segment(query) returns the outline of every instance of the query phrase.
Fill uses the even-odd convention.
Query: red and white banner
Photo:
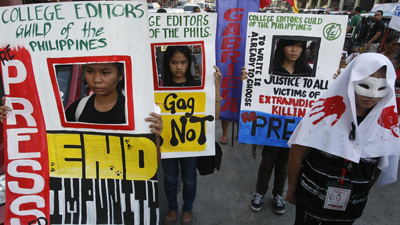
[[[6,192],[7,199],[6,204],[7,210],[6,216],[7,224],[32,224],[37,221],[42,220],[48,220],[50,211],[49,196],[49,187],[48,183],[49,175],[47,143],[46,132],[40,99],[39,98],[33,68],[31,55],[27,49],[19,46],[12,48],[8,45],[0,48],[0,54],[2,56],[2,62],[0,66],[4,85],[5,95],[8,96],[6,104],[12,109],[4,123],[5,147],[7,150],[5,156],[7,189]]]

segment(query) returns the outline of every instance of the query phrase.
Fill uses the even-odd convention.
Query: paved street
[[[264,205],[260,212],[255,213],[250,208],[250,202],[252,198],[252,194],[255,190],[255,186],[258,167],[261,159],[261,153],[259,149],[257,152],[257,158],[254,162],[252,155],[251,145],[243,144],[235,142],[233,147],[231,146],[230,139],[228,145],[222,145],[223,154],[221,170],[207,176],[198,176],[197,194],[193,211],[194,218],[193,225],[290,225],[294,223],[295,207],[289,204],[286,205],[286,211],[284,215],[276,215],[273,210],[271,188],[264,199]],[[397,181],[396,183],[381,187],[375,186],[371,191],[368,203],[362,217],[354,225],[396,225],[400,224],[400,185]],[[166,214],[168,205],[163,188],[163,175],[162,168],[159,168],[159,172],[160,224],[162,225]],[[222,133],[220,121],[216,122],[216,139],[218,140]],[[181,208],[182,202],[181,191],[180,189],[179,198]],[[237,135],[236,125],[235,127],[235,135]],[[178,224],[180,224],[180,217],[178,217]],[[228,131],[231,132],[231,123]]]

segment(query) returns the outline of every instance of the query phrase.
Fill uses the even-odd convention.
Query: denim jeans
[[[182,212],[191,212],[196,194],[196,188],[197,184],[196,175],[196,171],[197,157],[190,157],[186,158],[181,158],[161,159],[164,172],[164,187],[167,199],[169,203],[169,211],[178,211],[177,190],[178,186],[179,165],[181,172],[182,176],[183,188],[183,198],[184,204],[182,208]]]

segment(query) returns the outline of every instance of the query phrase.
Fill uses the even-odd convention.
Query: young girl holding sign
[[[171,225],[176,223],[178,207],[177,195],[178,193],[178,184],[179,168],[180,168],[183,185],[183,198],[184,204],[182,208],[182,225],[188,225],[192,224],[192,209],[196,194],[197,183],[196,178],[196,173],[197,157],[186,157],[184,158],[170,158],[161,160],[164,173],[164,187],[169,206],[168,205],[169,210],[164,222],[167,225]],[[190,71],[192,58],[190,49],[186,46],[168,46],[165,53],[163,61],[165,79],[164,82],[164,86],[182,87],[193,86],[200,86],[201,82],[198,80],[194,80]],[[215,78],[216,98],[216,119],[218,119],[220,103],[220,95],[219,91],[221,74],[218,68],[214,66],[216,70],[214,74]]]
[[[251,201],[251,209],[255,212],[261,211],[265,194],[267,193],[269,181],[274,170],[274,183],[272,191],[273,197],[273,207],[276,214],[283,214],[285,211],[285,204],[282,198],[287,176],[287,166],[289,154],[289,149],[285,147],[268,146],[264,146],[262,152],[262,160],[259,167],[256,186],[256,190]],[[275,50],[272,68],[272,75],[291,76],[312,76],[312,70],[307,61],[306,52],[306,41],[287,39],[280,39]],[[242,68],[242,80],[247,79],[247,73],[246,68]]]
[[[288,143],[291,146],[288,165],[289,185],[286,198],[289,202],[296,205],[296,225],[328,224],[337,225],[353,224],[356,219],[360,217],[367,202],[369,191],[382,171],[381,184],[386,184],[396,181],[397,177],[398,158],[400,151],[398,147],[400,143],[398,121],[395,104],[394,84],[396,77],[392,64],[384,55],[373,53],[364,53],[353,60],[331,86],[307,113],[295,130]]]

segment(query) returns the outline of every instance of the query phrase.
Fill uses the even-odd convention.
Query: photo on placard
[[[133,121],[133,100],[131,96],[132,90],[131,80],[132,80],[130,57],[124,56],[100,57],[55,58],[48,59],[48,65],[61,122],[64,127],[98,128],[117,129],[132,129],[134,126]],[[94,100],[104,99],[108,99],[112,98],[116,102],[112,105],[102,104]],[[107,121],[103,125],[102,120]]]
[[[203,42],[192,42],[190,43],[172,43],[152,44],[154,89],[159,90],[188,89],[200,89],[204,87],[205,72],[204,67],[205,63],[204,44]]]
[[[321,38],[316,37],[294,36],[280,36],[274,35],[272,39],[271,50],[271,58],[270,62],[269,73],[274,75],[289,76],[315,77],[318,60],[318,55],[320,46]]]

